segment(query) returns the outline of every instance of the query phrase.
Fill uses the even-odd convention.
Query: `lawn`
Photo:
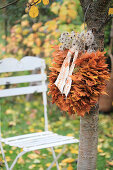
[[[14,97],[10,97],[6,99],[0,99],[2,122],[2,137],[6,137],[23,134],[24,133],[41,132],[44,128],[43,107],[42,103],[42,99],[40,95],[35,95],[33,101],[27,102],[26,101],[24,96]],[[112,170],[113,168],[113,125],[113,114],[109,115],[104,115],[100,114],[99,119],[99,134],[98,153],[97,170]],[[56,106],[51,104],[48,98],[48,109],[49,125],[49,129],[60,134],[64,135],[73,136],[79,139],[79,116],[74,119],[66,114],[61,112]],[[30,169],[37,170],[45,170],[49,165],[52,161],[52,155],[49,149],[42,149],[44,150],[39,150],[32,152],[26,154],[19,159],[14,169],[15,170],[26,170]],[[59,164],[62,170],[76,170],[77,161],[78,153],[78,144],[70,144],[72,145],[67,145],[63,155],[59,158]],[[20,150],[14,147],[11,147],[4,145],[4,149],[8,163],[11,165],[11,163]],[[1,152],[0,154],[0,170],[5,170],[4,163],[2,159]],[[54,148],[57,155],[61,150],[62,146]],[[56,170],[55,165],[51,170]]]

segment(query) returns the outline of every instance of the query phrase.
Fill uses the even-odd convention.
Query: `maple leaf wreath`
[[[52,55],[53,58],[52,63],[52,67],[50,67],[51,73],[50,71],[49,80],[49,93],[52,97],[52,103],[56,103],[57,106],[63,111],[65,111],[69,113],[69,114],[73,114],[77,113],[77,115],[84,116],[87,111],[88,114],[90,110],[98,101],[99,97],[101,94],[105,94],[105,91],[106,83],[109,78],[108,66],[105,62],[105,55],[104,57],[105,52],[96,51],[95,49],[97,49],[97,45],[94,39],[94,35],[90,29],[89,31],[80,33],[81,34],[75,33],[73,30],[70,35],[68,32],[66,32],[62,33],[60,38],[59,40],[61,44],[62,43],[61,47],[57,46],[54,47],[54,51]]]

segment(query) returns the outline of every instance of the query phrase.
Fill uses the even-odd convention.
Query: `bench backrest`
[[[47,105],[46,90],[47,92],[46,77],[47,79],[45,72],[45,60],[37,57],[27,56],[18,61],[17,59],[13,58],[8,58],[1,60],[0,61],[0,73],[17,72],[23,71],[22,72],[28,71],[32,71],[37,69],[41,71],[40,72],[39,74],[32,74],[19,76],[3,77],[0,78],[0,85],[6,85],[23,83],[30,83],[30,84],[36,82],[35,85],[30,85],[28,84],[26,87],[20,87],[4,89],[0,89],[0,98],[4,97],[21,95],[37,93],[42,93],[43,97],[44,110],[45,124],[45,130],[48,130],[47,110]]]

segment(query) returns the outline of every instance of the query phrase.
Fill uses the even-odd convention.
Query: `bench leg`
[[[17,161],[20,157],[26,153],[27,152],[23,151],[19,153],[13,162],[10,168],[8,169],[11,170],[12,170]]]
[[[58,165],[58,161],[57,161],[63,153],[65,149],[65,145],[61,151],[57,156],[55,155],[55,151],[54,151],[53,147],[51,148],[52,150],[54,161],[51,164],[47,170],[50,170],[54,164],[56,163],[56,166],[57,166],[57,170],[59,170],[59,165]],[[55,157],[54,157],[55,156]],[[56,162],[57,162],[57,163]]]
[[[1,141],[0,144],[0,146],[3,159],[4,160],[6,169],[9,170],[8,164],[6,159],[4,151],[2,145]]]

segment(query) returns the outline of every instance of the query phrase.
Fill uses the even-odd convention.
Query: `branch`
[[[1,7],[0,6],[0,10],[8,7],[9,6],[14,4],[18,2],[20,0],[15,0],[15,1],[5,5]]]
[[[38,3],[40,0],[37,0],[37,1],[29,5],[32,6]]]

